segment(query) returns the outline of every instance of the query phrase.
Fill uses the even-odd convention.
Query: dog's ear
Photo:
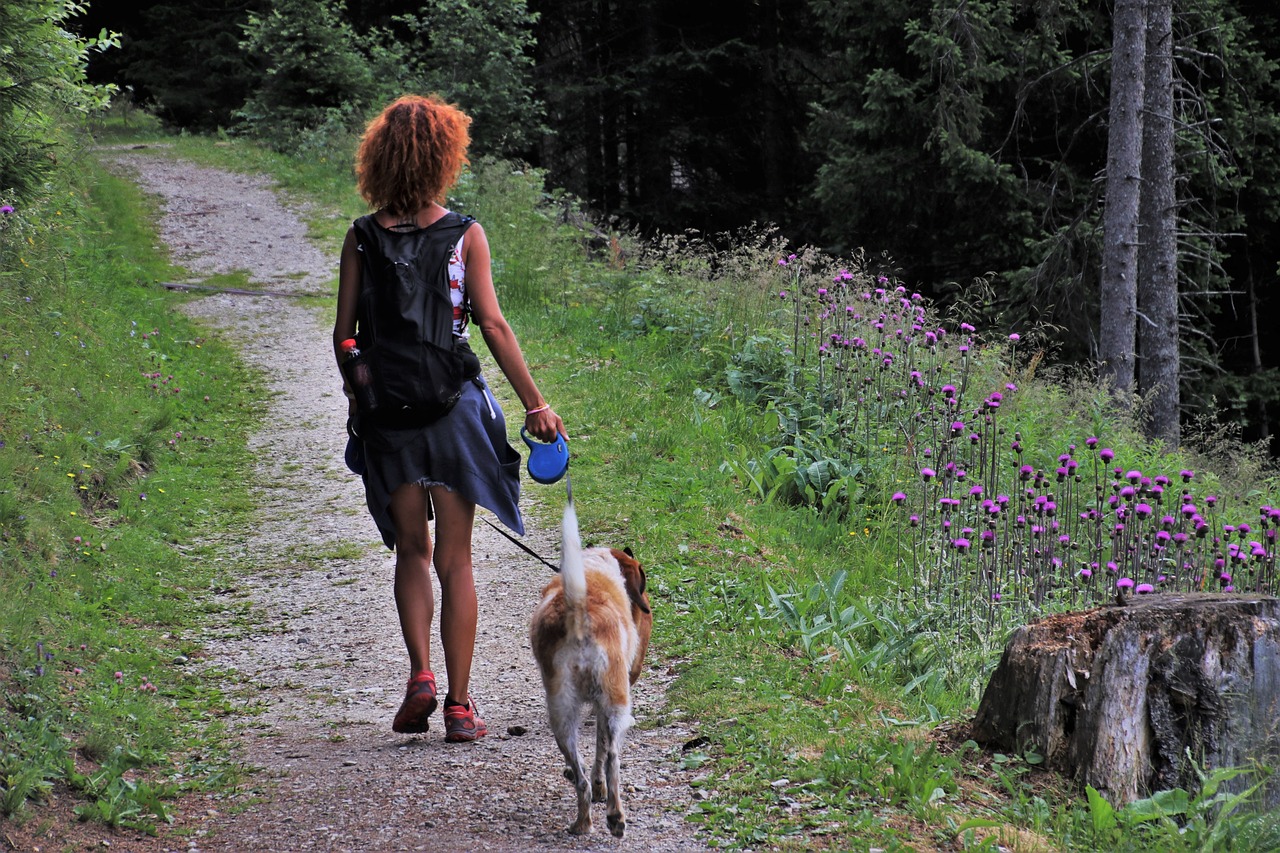
[[[652,612],[644,596],[647,586],[647,578],[643,568],[631,552],[629,547],[620,552],[614,549],[613,554],[618,563],[629,600],[644,613]]]
[[[642,567],[637,562],[633,571],[624,572],[624,579],[629,599],[636,606],[644,613],[652,613],[644,595],[647,584],[646,576]]]

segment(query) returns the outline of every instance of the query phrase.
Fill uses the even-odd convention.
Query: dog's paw
[[[617,838],[621,838],[624,836],[626,825],[625,815],[620,813],[615,815],[611,814],[607,815],[607,824],[612,835]]]
[[[579,820],[570,826],[567,831],[573,835],[585,835],[591,833],[592,825],[589,818],[585,820]]]
[[[566,767],[563,772],[564,778],[572,785],[577,786],[577,775],[573,768],[569,767]]]
[[[607,787],[604,780],[602,779],[593,783],[592,790],[592,802],[599,803],[605,802],[607,798]]]

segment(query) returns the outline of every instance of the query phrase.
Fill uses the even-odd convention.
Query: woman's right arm
[[[348,231],[341,250],[339,282],[335,323],[333,330],[333,343],[335,358],[340,367],[342,359],[341,342],[355,336],[358,305],[361,285],[361,260],[353,227]],[[344,377],[343,388],[349,400],[353,397]]]

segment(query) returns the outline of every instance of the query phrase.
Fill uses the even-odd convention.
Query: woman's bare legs
[[[459,494],[442,487],[431,487],[430,492],[435,511],[437,540],[434,553],[435,570],[441,586],[441,606],[440,629],[448,682],[447,698],[460,703],[467,703],[476,634],[478,605],[474,583],[472,557],[472,532],[476,506]]]
[[[430,635],[434,609],[434,598],[430,574],[433,548],[427,521],[427,490],[413,484],[404,484],[391,494],[389,510],[396,529],[396,549],[394,595],[401,628],[410,661],[410,677],[430,668]]]

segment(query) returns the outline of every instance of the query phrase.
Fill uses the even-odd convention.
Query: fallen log
[[[1051,616],[1015,631],[990,679],[973,722],[972,737],[980,743],[1022,755],[1033,749],[1045,758],[1045,765],[1097,790],[1117,807],[1161,790],[1198,788],[1194,763],[1204,770],[1262,765],[1280,767],[1280,600],[1266,596],[1217,594],[1153,594],[1088,611]],[[1273,785],[1265,797],[1268,807],[1280,806],[1280,786]],[[1251,782],[1245,774],[1223,788],[1241,790]]]

